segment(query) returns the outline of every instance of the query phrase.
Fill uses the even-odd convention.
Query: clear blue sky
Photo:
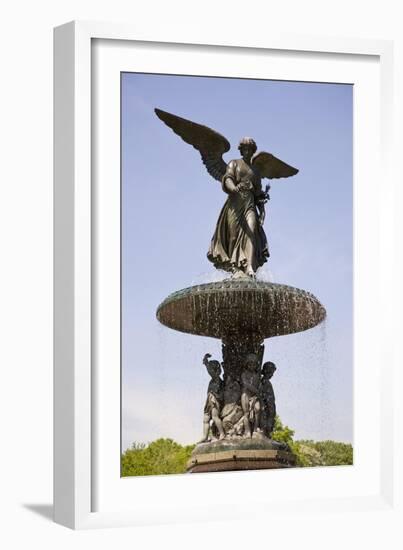
[[[155,75],[124,73],[122,77],[122,417],[122,445],[125,449],[134,441],[148,442],[158,437],[171,437],[182,443],[193,443],[201,437],[203,408],[209,378],[201,362],[203,355],[208,351],[221,360],[220,340],[178,333],[160,325],[154,316],[158,305],[169,293],[195,283],[223,278],[207,260],[206,254],[220,210],[226,198],[219,184],[208,175],[196,150],[186,144],[155,116],[153,109],[157,107],[214,128],[231,142],[231,150],[224,159],[238,158],[237,144],[242,136],[253,136],[259,148],[272,153],[301,171],[293,178],[272,181],[271,200],[268,204],[265,225],[271,256],[258,276],[314,292],[327,309],[328,317],[324,325],[303,333],[266,340],[265,360],[273,360],[278,366],[273,380],[278,411],[283,421],[295,430],[298,438],[352,441],[352,101],[353,90],[350,85]]]

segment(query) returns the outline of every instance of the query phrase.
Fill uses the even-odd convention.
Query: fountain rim
[[[312,292],[285,284],[253,280],[225,279],[223,280],[195,285],[181,289],[170,294],[158,307],[156,311],[156,318],[164,326],[183,333],[222,339],[239,338],[239,330],[230,325],[222,326],[200,327],[197,323],[197,317],[187,317],[187,322],[171,322],[170,315],[166,316],[166,311],[177,303],[185,303],[190,299],[197,297],[203,301],[212,296],[225,295],[230,296],[250,294],[259,294],[274,297],[284,295],[293,296],[303,303],[313,302],[317,308],[316,321],[312,322],[297,323],[294,328],[288,321],[285,329],[279,331],[279,327],[274,331],[269,328],[270,324],[258,323],[252,328],[254,323],[246,328],[245,335],[263,340],[271,337],[292,334],[298,332],[303,332],[321,324],[327,318],[327,310]],[[239,308],[233,305],[235,316]],[[225,311],[231,311],[229,307]]]
[[[255,280],[243,280],[225,279],[222,281],[218,281],[189,286],[171,293],[158,305],[156,313],[157,317],[161,308],[174,301],[194,293],[201,294],[206,292],[213,293],[219,293],[225,291],[231,292],[240,290],[245,291],[249,291],[279,289],[285,290],[311,298],[320,304],[324,311],[326,317],[327,313],[325,308],[318,298],[311,292],[300,288],[285,284]]]

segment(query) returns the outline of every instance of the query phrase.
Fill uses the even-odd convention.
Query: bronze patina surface
[[[262,179],[286,178],[297,174],[298,170],[266,152],[258,152],[255,141],[248,137],[241,139],[238,147],[241,157],[225,162],[222,155],[230,150],[230,144],[222,135],[208,127],[155,108],[156,115],[178,135],[200,153],[202,161],[210,176],[219,181],[227,198],[221,210],[206,257],[218,269],[229,272],[229,278],[222,281],[197,285],[172,293],[157,308],[157,318],[164,325],[176,331],[222,339],[222,362],[211,358],[207,352],[202,361],[210,377],[203,414],[203,437],[195,447],[188,465],[188,471],[193,473],[214,471],[293,467],[296,460],[287,445],[272,440],[275,425],[276,407],[272,378],[277,368],[271,361],[263,362],[266,339],[308,330],[322,322],[326,316],[326,310],[315,296],[309,292],[291,286],[256,280],[256,273],[269,257],[268,241],[263,226],[266,214],[265,206],[269,199],[270,184],[263,190]]]
[[[299,171],[271,154],[263,151],[257,152],[257,145],[251,137],[241,138],[238,148],[241,158],[231,160],[227,163],[223,158],[223,154],[230,150],[230,144],[226,138],[213,129],[156,108],[155,114],[169,127],[186,142],[199,151],[202,161],[210,176],[221,183],[223,191],[228,197],[220,213],[207,255],[216,268],[228,271],[234,274],[246,274],[253,277],[258,269],[269,258],[269,250],[266,235],[263,229],[265,218],[265,205],[269,198],[269,184],[263,192],[262,185],[262,178],[273,179],[284,178],[296,175]]]
[[[157,318],[163,324],[177,331],[223,339],[234,336],[241,337],[253,336],[262,339],[303,331],[312,328],[324,320],[326,313],[325,309],[314,295],[306,291],[290,286],[247,279],[242,280],[234,278],[220,282],[203,284],[183,289],[168,296],[157,309]]]
[[[208,444],[199,444],[195,449],[187,465],[187,472],[192,473],[211,472],[256,469],[285,468],[293,467],[295,464],[295,457],[285,445],[261,436],[257,438],[237,438],[230,440],[218,441]]]

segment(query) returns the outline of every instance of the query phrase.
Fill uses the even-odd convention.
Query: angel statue
[[[273,179],[296,175],[299,171],[267,152],[257,152],[256,142],[248,136],[241,139],[238,148],[242,158],[231,160],[227,165],[222,155],[230,149],[230,144],[226,138],[210,128],[155,108],[156,115],[187,143],[197,149],[208,172],[213,178],[221,182],[223,190],[228,196],[220,214],[207,256],[216,268],[230,272],[235,276],[248,276],[254,278],[257,270],[269,257],[267,240],[263,227],[265,216],[265,204],[269,198],[269,184],[263,192],[261,178]]]

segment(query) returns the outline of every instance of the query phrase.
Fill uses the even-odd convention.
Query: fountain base
[[[224,439],[206,443],[199,443],[194,450],[187,465],[187,472],[192,473],[230,471],[252,470],[265,469],[288,468],[295,466],[295,457],[287,446],[263,436],[258,437],[246,438],[232,438],[229,440]]]
[[[203,420],[203,435],[213,441],[199,443],[194,450],[187,466],[188,473],[283,468],[295,467],[296,459],[287,446],[269,438],[274,430],[276,414],[275,395],[270,381],[277,367],[270,361],[264,362],[264,341],[269,338],[309,330],[323,321],[326,315],[326,310],[314,295],[306,291],[286,285],[265,282],[244,278],[233,278],[219,282],[203,284],[183,289],[168,296],[157,308],[157,318],[164,325],[180,332],[222,339],[222,361],[210,360],[211,355],[206,352],[203,362],[211,379],[208,387]]]

